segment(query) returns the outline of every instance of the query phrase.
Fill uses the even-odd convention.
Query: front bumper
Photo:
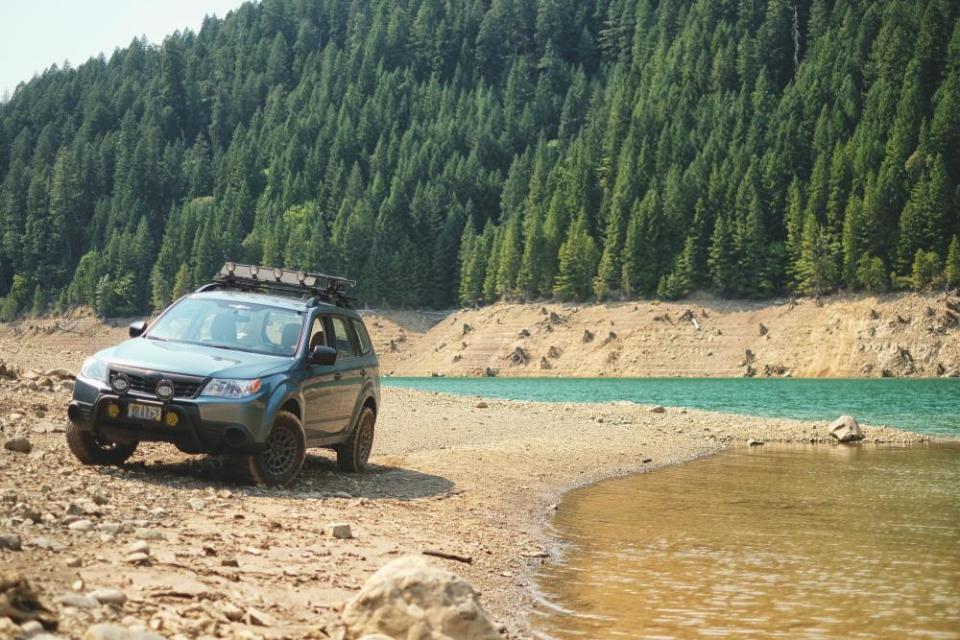
[[[263,433],[264,401],[255,397],[238,401],[173,400],[167,403],[141,396],[118,396],[108,389],[78,378],[73,399],[68,407],[68,418],[80,429],[97,433],[114,442],[128,444],[146,441],[174,443],[186,451],[217,453],[254,453],[262,451],[267,433]],[[129,417],[128,406],[133,403],[154,406],[161,408],[161,420],[157,422]],[[165,420],[169,412],[177,415],[176,426],[169,426]],[[116,417],[111,417],[107,409],[111,404],[117,407]]]

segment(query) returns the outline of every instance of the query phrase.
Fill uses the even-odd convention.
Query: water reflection
[[[732,451],[704,460],[643,475],[605,482],[570,493],[554,518],[552,533],[566,542],[562,561],[545,565],[538,576],[544,599],[534,616],[534,628],[544,638],[960,638],[960,446],[905,448],[769,446]]]

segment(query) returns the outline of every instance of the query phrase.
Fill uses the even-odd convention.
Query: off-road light
[[[120,414],[120,409],[118,405],[114,403],[107,404],[107,413],[110,418],[117,418]]]
[[[273,272],[275,280],[279,282],[282,278],[283,274],[283,270],[279,268],[274,268]]]
[[[130,389],[130,380],[126,375],[121,373],[114,376],[111,381],[111,387],[114,392],[119,395],[125,394]]]
[[[259,267],[255,265],[251,265],[253,266],[250,266],[250,272],[253,278],[256,278],[259,272]]]
[[[234,274],[236,267],[236,263],[232,262],[227,262],[225,266],[227,271],[230,276],[234,275]]]
[[[307,276],[306,272],[302,270],[298,272],[297,276],[298,282],[299,280],[300,285],[304,285],[306,280]]]
[[[170,427],[175,427],[179,421],[179,417],[177,413],[172,411],[168,411],[165,415],[164,420],[166,425]]]
[[[156,384],[155,393],[159,399],[166,401],[172,399],[175,393],[175,387],[174,383],[168,380],[161,380]]]

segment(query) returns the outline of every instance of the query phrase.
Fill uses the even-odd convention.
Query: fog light
[[[179,421],[179,417],[177,413],[173,412],[167,412],[165,416],[165,423],[170,427],[175,427]]]
[[[107,407],[107,413],[110,418],[117,418],[120,414],[120,409],[118,405],[113,403],[109,403]]]

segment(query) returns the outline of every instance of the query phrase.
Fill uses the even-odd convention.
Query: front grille
[[[162,380],[167,379],[174,383],[176,398],[191,399],[196,397],[207,380],[203,378],[184,375],[117,367],[111,368],[110,375],[111,382],[117,374],[122,373],[126,375],[130,382],[130,392],[155,396],[156,385]]]

